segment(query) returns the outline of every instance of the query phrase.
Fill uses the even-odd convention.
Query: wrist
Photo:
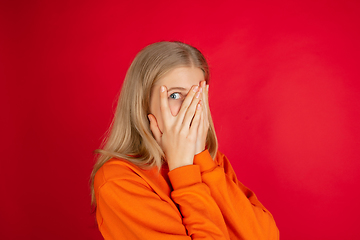
[[[188,158],[177,159],[175,158],[167,159],[168,167],[169,167],[169,171],[173,170],[177,168],[183,167],[184,166],[193,165],[193,157],[190,158],[192,159]]]
[[[202,148],[201,148],[195,152],[195,155],[197,155],[201,153],[207,149],[204,147]]]
[[[173,170],[181,167],[193,165],[193,163],[189,164],[169,164],[168,162],[169,170],[170,171],[172,171]]]

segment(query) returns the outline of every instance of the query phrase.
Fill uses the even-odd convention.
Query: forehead
[[[199,83],[200,82],[204,80],[204,75],[203,71],[199,68],[195,67],[180,67],[173,69],[166,74],[157,81],[155,85],[161,85],[159,86],[165,85],[168,89],[172,87],[181,87],[186,89],[190,89],[192,85],[198,85]]]

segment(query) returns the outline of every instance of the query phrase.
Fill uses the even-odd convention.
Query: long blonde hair
[[[96,205],[94,193],[94,178],[96,173],[101,167],[105,163],[112,158],[125,159],[140,167],[145,168],[157,166],[159,170],[164,160],[164,153],[154,138],[150,129],[149,122],[147,116],[150,112],[149,107],[151,90],[155,82],[168,72],[177,67],[198,67],[203,71],[206,82],[209,82],[209,69],[208,64],[202,53],[195,48],[187,44],[180,42],[164,42],[156,42],[146,47],[137,54],[127,72],[119,97],[117,106],[113,120],[101,145],[100,149],[94,150],[97,155],[97,161],[92,172],[90,180],[91,184],[91,189],[92,203]],[[218,144],[210,112],[208,113],[210,125],[206,141],[206,145],[212,157],[216,155]]]

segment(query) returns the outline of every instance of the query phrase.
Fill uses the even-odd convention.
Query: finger
[[[183,121],[183,119],[187,110],[187,109],[192,102],[193,98],[196,97],[197,92],[198,94],[199,86],[192,86],[192,87],[184,100],[179,111],[177,115],[179,120],[180,119],[181,119],[180,123],[184,122]]]
[[[206,81],[205,80],[201,82],[201,85],[203,89],[202,99],[203,105],[203,111],[205,115],[205,117],[207,116],[208,106],[208,85],[206,85]],[[204,120],[207,118],[202,119]]]
[[[158,126],[158,124],[156,119],[154,115],[150,114],[149,113],[148,117],[150,121],[150,129],[153,134],[154,137],[156,141],[160,144],[161,140],[162,133]]]
[[[209,111],[209,106],[208,97],[209,85],[206,84],[206,81],[204,81],[203,84],[205,90],[205,94],[203,94],[203,113],[204,115],[203,120],[205,125],[204,126],[204,130],[207,131],[209,124],[209,117],[208,119]]]
[[[196,139],[196,144],[195,155],[203,151],[204,151],[206,143],[206,138],[207,134],[208,133],[204,132],[204,112],[203,110],[205,109],[202,109],[200,116],[199,126],[198,127]],[[202,102],[199,103],[202,104]]]
[[[200,88],[200,89],[196,95],[194,97],[189,107],[188,107],[183,120],[182,124],[185,126],[190,126],[190,124],[193,118],[198,104],[201,99],[202,95],[202,88]]]
[[[161,86],[160,89],[160,107],[162,118],[164,119],[164,123],[165,125],[167,121],[166,120],[173,116],[172,115],[169,107],[167,90],[165,86]]]
[[[198,134],[197,138],[199,139],[199,138],[201,139],[203,134],[205,133],[203,133],[204,129],[204,109],[202,109],[200,116],[200,121],[198,129]],[[201,104],[201,106],[203,102],[202,101],[198,104]],[[201,107],[203,107],[202,105]]]
[[[197,136],[197,134],[201,119],[201,115],[203,108],[202,109],[202,104],[200,101],[196,106],[196,110],[193,120],[192,118],[192,123],[189,132],[189,136]]]

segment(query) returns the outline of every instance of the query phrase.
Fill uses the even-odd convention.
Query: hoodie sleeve
[[[275,240],[279,239],[279,231],[271,214],[258,200],[254,193],[239,182],[231,165],[227,158],[218,151],[215,162],[211,157],[207,149],[201,153],[195,156],[194,160],[194,164],[200,167],[203,182],[209,187],[211,194],[221,211],[224,219],[231,239],[243,239],[250,240],[254,239],[263,240]]]
[[[158,240],[215,239],[219,240],[226,239],[230,239],[227,230],[225,223],[220,210],[210,193],[208,186],[202,182],[199,166],[191,165],[175,169],[168,173],[169,177],[174,189],[171,193],[171,198],[178,206],[165,201],[158,196],[142,177],[126,169],[120,173],[121,178],[105,182],[96,189],[97,211],[97,219],[100,231],[105,239],[154,239]],[[101,178],[101,168],[97,177]]]

